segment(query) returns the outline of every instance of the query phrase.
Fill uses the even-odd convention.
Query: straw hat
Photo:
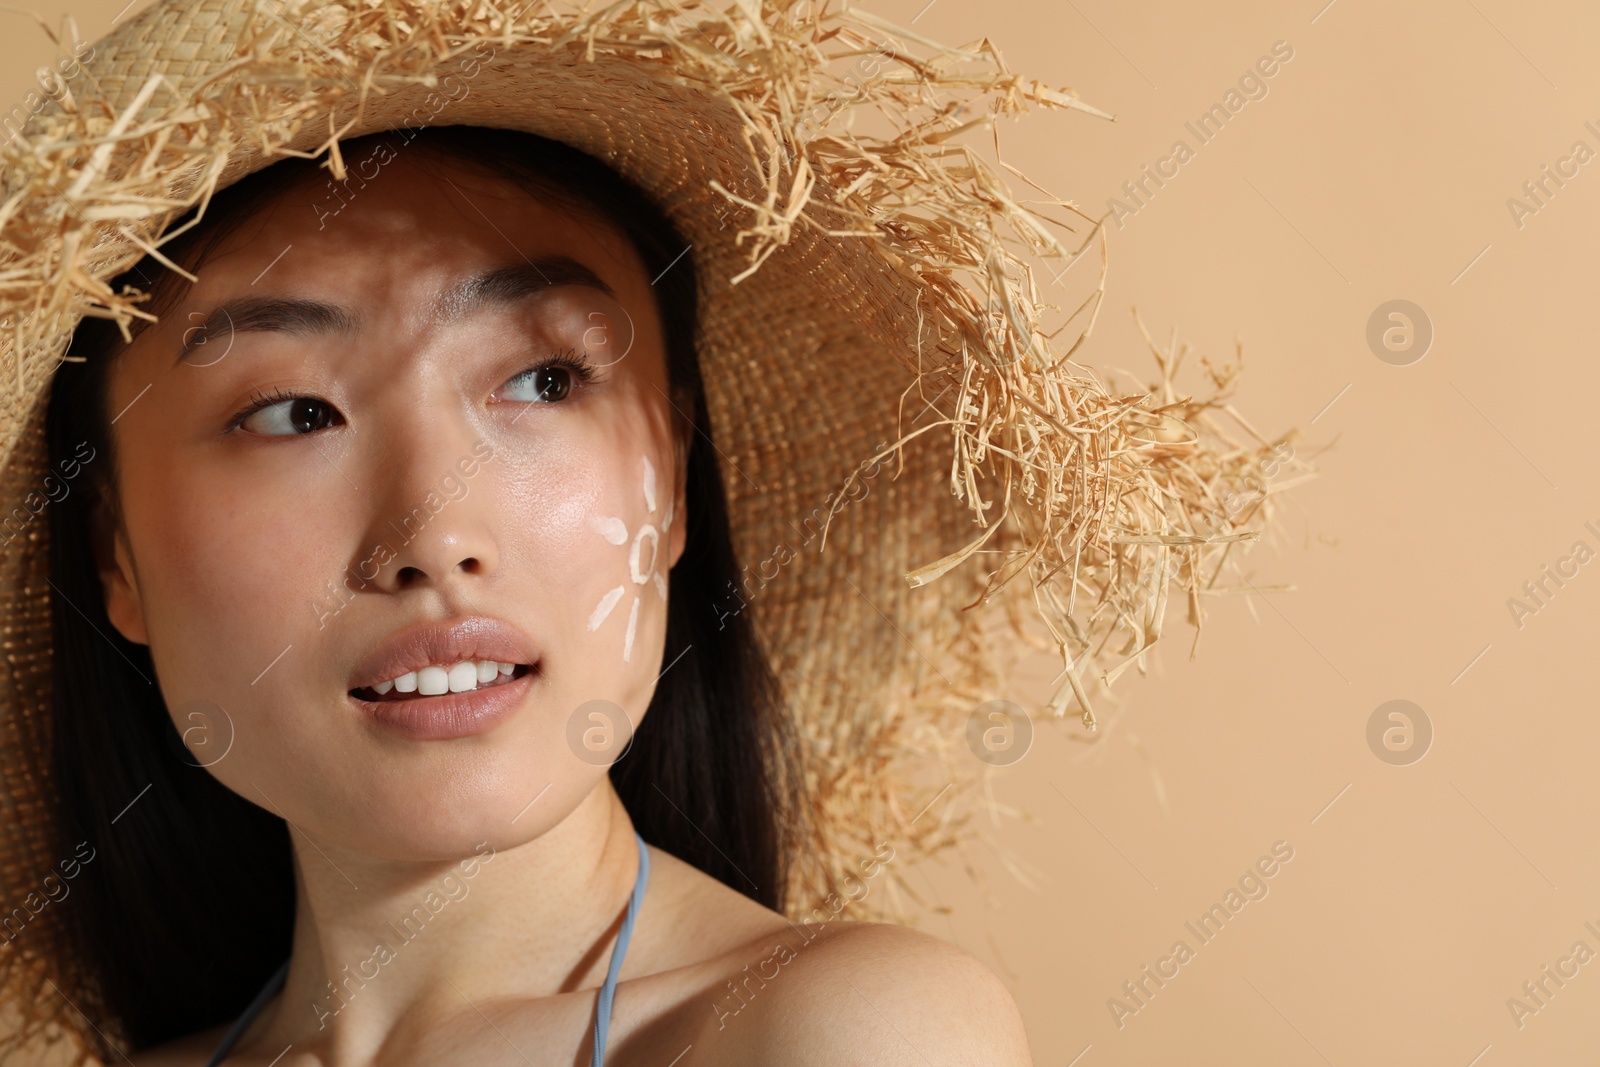
[[[607,162],[650,193],[690,241],[702,288],[700,356],[740,561],[761,573],[751,610],[805,740],[811,841],[800,857],[790,897],[805,909],[878,841],[894,840],[909,859],[960,841],[974,781],[991,769],[966,743],[973,710],[996,697],[1018,638],[1043,632],[1065,669],[1045,715],[1075,710],[1094,729],[1091,688],[1136,662],[1160,633],[1170,580],[1189,592],[1190,619],[1198,625],[1206,546],[1256,536],[1239,526],[1261,510],[1220,507],[1274,443],[1224,441],[1206,413],[1224,402],[1230,375],[1213,371],[1210,398],[1181,396],[1172,383],[1182,352],[1160,353],[1154,390],[1119,394],[1070,360],[1100,310],[1105,232],[1068,202],[1017,199],[968,136],[1034,105],[1103,113],[1007,68],[988,40],[949,50],[867,14],[779,0],[639,0],[585,13],[565,3],[513,7],[407,0],[159,0],[77,55],[88,59],[21,105],[29,120],[3,150],[0,221],[0,517],[15,520],[0,535],[0,772],[8,792],[0,850],[0,906],[9,911],[53,868],[53,795],[47,764],[52,594],[46,581],[44,412],[51,377],[86,310],[127,320],[135,299],[105,284],[144,255],[185,208],[288,153],[327,154],[333,180],[346,178],[337,141],[405,125],[462,124],[519,128],[569,143]],[[0,1030],[87,1033],[47,910],[25,940],[0,946]],[[1067,320],[1079,340],[1065,345],[1034,267],[1058,274],[1099,235],[1101,279]]]

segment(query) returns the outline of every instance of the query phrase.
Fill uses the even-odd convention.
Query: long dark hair
[[[54,631],[54,770],[60,794],[61,855],[87,839],[95,850],[64,917],[99,999],[136,1050],[217,1025],[237,1015],[289,952],[295,907],[289,836],[283,820],[223,787],[185,748],[160,696],[147,647],[125,641],[107,618],[91,545],[88,511],[94,492],[102,493],[116,516],[116,469],[107,408],[107,367],[124,344],[113,320],[85,317],[68,351],[84,361],[63,363],[54,378],[46,422],[52,465],[88,443],[90,483],[49,510]],[[793,743],[777,683],[746,614],[728,615],[713,607],[740,575],[696,352],[697,281],[688,243],[643,192],[601,161],[562,143],[521,131],[445,126],[369,135],[340,145],[348,161],[387,143],[480,167],[567,208],[596,210],[632,241],[655,284],[671,386],[697,427],[687,457],[687,546],[671,573],[664,673],[628,752],[609,775],[643,838],[770,908],[782,910],[797,779]],[[200,224],[162,246],[162,253],[194,272],[224,236],[283,191],[323,177],[312,160],[291,157],[250,175],[214,195]],[[162,315],[184,291],[181,278],[149,255],[110,284],[116,293],[127,283],[153,295],[147,307]],[[371,171],[353,165],[351,183]],[[191,208],[168,231],[195,217]]]

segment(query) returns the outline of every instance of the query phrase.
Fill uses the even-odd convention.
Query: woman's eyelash
[[[523,378],[549,368],[558,366],[569,370],[579,382],[587,385],[606,380],[588,360],[586,353],[579,353],[576,349],[570,348],[562,352],[555,353],[513,375],[513,379]],[[270,393],[252,393],[249,403],[230,419],[227,430],[236,430],[244,420],[259,410],[288,401],[304,399],[321,399],[303,394],[286,393],[275,387]]]
[[[281,402],[306,398],[298,394],[286,394],[275,386],[270,394],[251,393],[251,402],[232,417],[227,426],[227,430],[236,430],[244,420],[257,411]]]
[[[569,370],[580,383],[593,384],[605,379],[589,361],[586,353],[580,353],[575,349],[569,348],[563,352],[555,353],[541,361],[520,371],[513,379],[523,378],[549,368],[558,366]]]

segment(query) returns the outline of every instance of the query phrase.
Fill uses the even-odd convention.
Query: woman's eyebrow
[[[567,255],[550,255],[508,263],[474,275],[453,287],[437,307],[447,321],[470,314],[484,306],[503,306],[538,292],[557,287],[574,285],[588,287],[613,296],[613,290],[588,267]]]
[[[213,309],[202,324],[185,330],[174,364],[181,363],[190,352],[213,342],[212,338],[226,338],[229,345],[234,335],[247,332],[281,332],[300,335],[355,333],[359,327],[359,320],[354,312],[337,305],[311,299],[265,296],[250,296],[227,301]]]
[[[316,299],[272,296],[251,296],[229,300],[217,306],[200,326],[186,330],[175,363],[211,338],[247,332],[280,332],[301,335],[353,334],[360,330],[360,315],[355,310]],[[614,296],[613,289],[588,267],[567,255],[547,255],[504,264],[473,275],[453,285],[435,306],[444,321],[452,321],[487,307],[508,305],[529,296],[561,286],[579,285]]]

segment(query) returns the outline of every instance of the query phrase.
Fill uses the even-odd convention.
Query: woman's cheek
[[[604,492],[604,473],[580,447],[566,444],[520,449],[514,441],[496,450],[495,482],[481,489],[504,503],[493,513],[494,533],[501,547],[501,580],[512,589],[526,591],[525,603],[538,612],[571,612],[570,602],[587,587],[592,560],[592,533],[587,522]],[[542,630],[557,629],[564,634],[569,628],[562,619],[545,616],[528,621]]]
[[[624,450],[611,476],[601,505],[588,516],[594,572],[600,577],[601,593],[587,613],[583,629],[600,640],[595,650],[604,663],[609,648],[613,663],[628,664],[653,661],[655,650],[646,647],[646,639],[658,639],[660,617],[664,615],[667,587],[664,559],[665,536],[672,520],[670,482],[662,477],[655,463],[641,450]]]
[[[305,508],[304,501],[280,503],[267,499],[230,498],[226,491],[206,492],[203,478],[194,492],[167,494],[160,507],[146,512],[142,541],[154,556],[141,593],[158,671],[178,701],[201,698],[228,704],[263,689],[250,683],[270,665],[283,666],[295,658],[291,645],[310,651],[316,646],[316,616],[311,608],[326,580],[338,578],[343,568],[335,547],[349,542],[330,527],[328,509]]]
[[[271,614],[271,606],[262,604],[241,619],[241,603],[259,593],[259,576],[277,556],[266,552],[233,500],[209,498],[204,491],[194,492],[187,486],[153,486],[140,500],[137,532],[133,534],[134,551],[141,579],[141,604],[154,630],[173,628],[214,632],[210,627],[233,625]]]

